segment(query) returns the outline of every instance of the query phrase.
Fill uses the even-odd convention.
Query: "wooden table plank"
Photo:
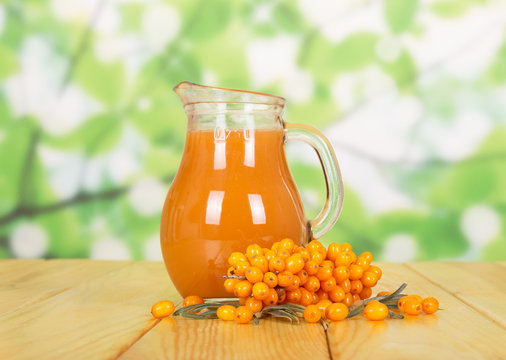
[[[42,263],[46,261],[47,260],[40,260],[42,259],[35,260],[13,259],[1,259],[0,262],[0,276],[1,274],[0,279],[6,274],[10,272],[14,272],[20,269],[23,269],[28,267],[29,266],[33,266],[37,263]]]
[[[405,293],[437,297],[440,302],[440,307],[446,309],[431,315],[421,315],[417,317],[406,317],[406,319],[391,319],[381,322],[369,322],[361,316],[345,321],[331,324],[327,332],[331,352],[333,359],[368,359],[373,357],[377,360],[382,359],[440,359],[457,358],[461,359],[478,358],[506,358],[506,350],[504,343],[506,331],[498,325],[474,310],[448,292],[428,281],[407,267],[400,264],[379,264],[384,275],[374,292],[395,289],[403,282],[409,283]]]
[[[126,349],[147,331],[156,324],[149,311],[152,304],[159,299],[167,298],[177,301],[179,297],[168,276],[162,263],[134,263],[90,281],[83,281],[77,286],[45,300],[0,316],[0,350],[1,358],[10,359],[96,359],[113,358]],[[90,267],[96,266],[90,262]]]
[[[8,262],[0,261],[0,266],[7,264],[16,270],[3,272],[0,277],[0,292],[1,296],[0,309],[0,315],[1,315],[43,300],[62,292],[84,281],[88,281],[126,266],[130,263],[123,262],[103,261],[64,260],[49,260],[45,261],[29,260],[29,261],[20,261],[21,267],[17,267],[15,262]]]
[[[439,286],[446,289],[457,297],[506,329],[506,268],[497,264],[482,262],[421,262],[419,263],[411,263],[407,266],[414,270]]]
[[[249,324],[244,325],[218,320],[196,320],[174,317],[163,320],[123,354],[119,359],[123,360],[144,359],[228,359],[237,360],[274,359],[278,360],[285,359],[294,360],[299,359],[308,360],[329,359],[327,344],[323,327],[319,324],[310,324],[302,322],[296,326],[284,321],[271,319],[260,320],[260,325]]]

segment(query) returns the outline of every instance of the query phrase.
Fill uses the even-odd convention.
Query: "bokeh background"
[[[274,93],[288,98],[285,121],[313,124],[323,130],[334,143],[347,187],[342,217],[322,242],[350,242],[358,251],[371,250],[377,259],[396,261],[437,259],[506,260],[506,1],[491,0],[302,0],[296,1],[162,0],[4,0],[0,4],[0,257],[36,258],[69,257],[109,259],[161,259],[159,244],[159,219],[164,196],[177,169],[184,144],[185,114],[171,87],[184,80],[213,85]],[[318,212],[324,200],[324,184],[319,164],[310,147],[288,147],[289,162],[310,218]]]

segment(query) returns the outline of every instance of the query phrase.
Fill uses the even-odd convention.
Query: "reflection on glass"
[[[249,200],[252,217],[253,224],[266,224],[266,218],[264,206],[261,195],[259,194],[248,194],[248,198]]]
[[[206,213],[206,224],[213,225],[218,225],[220,224],[222,209],[222,205],[224,197],[225,191],[210,191],[207,202]]]
[[[255,165],[255,130],[253,129],[245,129],[244,132],[244,137],[245,141],[244,144],[245,148],[244,157],[244,165],[250,167],[254,167]]]
[[[227,135],[225,129],[214,129],[214,142],[215,146],[214,153],[214,170],[226,169],[226,139]]]

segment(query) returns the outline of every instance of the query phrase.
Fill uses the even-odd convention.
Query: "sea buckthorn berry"
[[[333,303],[326,307],[325,314],[325,318],[332,321],[342,321],[348,316],[349,310],[347,306],[341,303]]]
[[[369,264],[372,262],[373,258],[373,256],[371,252],[368,251],[361,253],[359,257],[364,258],[369,262]]]
[[[363,285],[361,281],[359,280],[354,280],[350,282],[351,287],[350,288],[350,293],[358,295],[363,289]]]
[[[436,312],[439,308],[439,303],[437,299],[433,297],[428,297],[422,300],[422,308],[424,312],[428,314],[432,314]]]
[[[262,271],[258,268],[253,266],[250,266],[246,271],[245,275],[247,280],[253,284],[259,282],[263,280],[263,275]]]
[[[269,250],[267,251],[263,254],[265,258],[266,258],[268,262],[277,255],[276,254],[274,251],[270,250]]]
[[[235,285],[234,290],[234,295],[237,297],[249,297],[251,294],[253,285],[248,281],[246,280],[242,280]]]
[[[247,247],[246,253],[246,257],[249,259],[257,255],[263,255],[262,250],[262,249],[259,245],[255,244],[252,244]]]
[[[332,277],[333,270],[330,267],[320,266],[316,274],[315,275],[320,281],[324,281]]]
[[[351,264],[349,268],[350,272],[349,275],[349,279],[352,280],[358,280],[362,277],[363,273],[363,269],[362,267],[355,264]]]
[[[309,260],[311,261],[306,262],[304,269],[305,270],[307,271],[308,275],[312,275],[316,274],[319,268],[319,264],[315,261]]]
[[[280,243],[279,248],[282,249],[289,251],[291,253],[295,247],[296,246],[293,240],[289,238],[286,238],[280,241]]]
[[[359,294],[352,294],[353,298],[353,303],[354,303],[361,300]]]
[[[323,245],[317,240],[313,240],[311,241],[310,241],[306,248],[311,252],[311,251],[319,249],[323,247]]]
[[[370,264],[367,260],[367,259],[359,257],[355,262],[355,264],[362,267],[364,272],[368,271]]]
[[[303,269],[305,265],[303,258],[301,254],[295,254],[291,256],[286,260],[286,262],[285,269],[293,273],[297,273]]]
[[[315,276],[310,276],[308,280],[304,285],[304,288],[309,291],[314,293],[314,292],[318,291],[320,287],[320,283],[319,279]]]
[[[346,296],[346,294],[342,288],[338,286],[337,285],[334,289],[328,292],[328,296],[332,302],[340,302],[344,300]]]
[[[328,259],[334,262],[337,256],[337,255],[340,251],[340,245],[337,243],[332,243],[328,246],[327,253],[327,259]]]
[[[316,293],[312,293],[313,298],[313,302],[311,303],[316,304],[320,301],[318,300],[320,300],[318,295]]]
[[[317,294],[319,299],[319,301],[326,300],[330,299],[329,298],[327,291],[326,293],[320,286],[320,289],[314,294]]]
[[[289,251],[285,249],[280,249],[282,248],[278,249],[277,256],[281,258],[286,261],[290,256],[291,255],[290,251]]]
[[[219,307],[216,311],[218,318],[225,321],[230,321],[234,320],[236,311],[235,307],[231,305],[224,305]]]
[[[297,250],[297,253],[301,254],[302,257],[305,263],[311,259],[311,255],[309,250],[303,247],[299,247]]]
[[[234,266],[232,266],[228,268],[227,271],[227,276],[233,276],[234,274]]]
[[[340,251],[343,252],[351,252],[352,250],[352,246],[348,243],[344,243],[340,245]]]
[[[416,298],[412,297],[408,297],[404,303],[402,309],[402,310],[405,314],[412,315],[417,315],[421,313],[422,309],[422,305]]]
[[[283,287],[287,287],[293,284],[294,275],[291,272],[287,271],[281,272],[283,273],[278,274],[278,285]]]
[[[271,250],[275,252],[276,254],[279,248],[280,242],[276,242],[271,246]]]
[[[411,297],[415,299],[421,303],[422,303],[423,299],[421,296],[417,295],[409,295],[409,297]]]
[[[410,296],[405,296],[401,297],[398,301],[397,304],[399,310],[403,311],[403,308],[406,301],[409,297]]]
[[[329,260],[324,260],[320,265],[320,267],[327,267],[331,269],[333,271],[335,267],[335,266],[334,262],[333,262]]]
[[[175,307],[172,301],[164,300],[165,301],[160,301],[154,304],[151,309],[152,316],[158,319],[163,318],[169,316],[174,312],[175,308]]]
[[[333,272],[333,276],[336,280],[339,283],[349,278],[350,271],[348,267],[344,266],[339,266],[335,268]]]
[[[332,304],[332,301],[331,301],[327,299],[323,299],[325,300],[320,300],[320,301],[316,303],[316,305],[320,310],[323,317],[325,316],[326,312],[326,308]]]
[[[341,302],[344,304],[349,307],[354,303],[353,299],[353,295],[350,293],[346,293],[345,297]]]
[[[373,287],[377,284],[378,278],[376,274],[371,272],[367,272],[369,271],[365,272],[360,280],[365,287]]]
[[[384,296],[391,295],[391,292],[385,291],[380,291],[382,292],[378,292],[376,296],[378,297],[380,296]]]
[[[238,252],[234,252],[229,256],[228,261],[228,263],[233,266],[239,263],[243,262],[247,262],[247,257],[242,253]]]
[[[350,264],[354,263],[357,259],[357,258],[356,254],[352,251],[350,253],[350,258],[351,262]]]
[[[296,289],[298,290],[288,291],[287,292],[286,298],[288,302],[297,304],[300,300],[302,295],[302,293],[300,289]]]
[[[269,271],[269,263],[267,259],[262,255],[254,255],[250,260],[251,265],[258,268],[264,273],[268,271]]]
[[[293,291],[299,288],[300,284],[300,279],[297,275],[293,275],[293,280],[291,285],[286,287],[286,290],[291,291]]]
[[[307,281],[309,277],[309,275],[306,270],[302,270],[296,274],[299,277],[300,281],[300,286],[303,286]]]
[[[311,251],[311,261],[313,261],[317,263],[319,265],[325,260],[325,256],[321,250],[314,250],[316,251]]]
[[[238,297],[239,304],[245,306],[246,304],[247,299],[251,298],[249,296],[247,297]]]
[[[313,294],[304,288],[300,288],[301,293],[301,297],[299,303],[304,306],[307,306],[313,303]]]
[[[372,294],[372,289],[367,287],[364,287],[362,291],[360,292],[359,296],[361,300],[364,300],[370,298]]]
[[[234,291],[235,285],[241,280],[235,279],[226,279],[224,282],[224,287],[227,292],[233,293]]]
[[[375,300],[371,300],[365,307],[363,311],[364,316],[369,320],[377,321],[385,319],[388,315],[388,308],[386,305]]]
[[[199,296],[191,295],[193,296],[187,296],[183,301],[183,302],[182,306],[184,307],[192,305],[201,304],[205,303],[204,302],[203,298]]]
[[[343,266],[348,267],[351,263],[351,255],[347,252],[339,252],[336,257],[335,261],[335,265],[336,267]]]
[[[245,275],[246,270],[250,267],[250,263],[248,262],[240,262],[235,265],[234,266],[234,275],[243,276]]]
[[[277,293],[278,297],[278,303],[284,302],[286,298],[286,290],[283,288],[279,286],[277,286],[274,288]]]
[[[367,271],[370,272],[371,272],[377,275],[377,279],[379,280],[380,279],[382,275],[382,271],[379,267],[374,265],[370,265]]]
[[[274,256],[269,262],[269,271],[276,273],[278,273],[284,271],[285,267],[285,261],[281,258],[277,256]]]
[[[320,282],[320,288],[327,292],[328,292],[336,288],[337,287],[337,283],[334,277],[331,276],[331,277],[326,280]]]
[[[260,300],[251,297],[246,300],[245,306],[247,306],[254,312],[258,312],[262,310],[263,304],[262,300]]]
[[[262,248],[262,255],[263,255],[265,256],[267,252],[272,251],[271,249],[267,248]]]
[[[245,324],[250,322],[253,317],[253,313],[251,309],[249,307],[245,306],[240,306],[236,309],[235,314],[235,321],[240,324]]]
[[[277,286],[278,284],[278,279],[276,275],[272,272],[267,272],[265,274],[264,273],[263,282],[267,284],[269,287],[273,288]]]
[[[276,305],[278,301],[278,295],[276,290],[272,288],[269,290],[269,294],[267,298],[263,300],[264,305],[268,306],[271,305]]]
[[[315,305],[309,305],[305,308],[304,313],[304,318],[307,322],[311,323],[315,323],[317,322],[321,319],[322,315],[322,314],[319,308]]]
[[[253,285],[252,289],[252,293],[255,299],[262,300],[263,300],[268,297],[269,293],[269,289],[268,285],[263,282],[258,282]]]
[[[345,293],[349,293],[351,290],[351,283],[349,279],[347,279],[337,284],[345,291]]]

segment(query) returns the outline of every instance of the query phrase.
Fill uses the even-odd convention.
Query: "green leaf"
[[[383,9],[386,20],[391,30],[395,34],[399,34],[407,30],[412,26],[418,7],[418,0],[385,0]]]
[[[414,61],[411,55],[407,52],[403,51],[397,59],[393,62],[382,62],[381,66],[385,72],[389,74],[395,81],[399,89],[407,90],[415,88],[415,81],[417,78],[417,69]]]
[[[193,41],[203,41],[213,37],[224,31],[229,24],[231,18],[233,6],[228,0],[216,0],[212,1],[203,0],[193,2],[194,6],[185,15],[182,33],[182,37],[191,39]]]
[[[430,10],[437,15],[441,17],[450,18],[454,18],[462,16],[466,14],[473,6],[481,4],[485,4],[488,0],[441,0],[430,4]]]
[[[299,33],[304,30],[305,24],[304,20],[300,13],[297,9],[294,3],[286,2],[280,2],[273,8],[273,23],[277,25],[281,30],[291,33]]]
[[[357,32],[349,36],[335,46],[330,55],[330,60],[335,70],[345,71],[357,70],[375,61],[375,49],[378,37],[375,34],[366,32]]]
[[[0,72],[0,80],[5,78],[15,72],[18,68],[18,63],[17,59],[15,55],[12,51],[5,47],[0,45],[0,57],[1,61]]]

